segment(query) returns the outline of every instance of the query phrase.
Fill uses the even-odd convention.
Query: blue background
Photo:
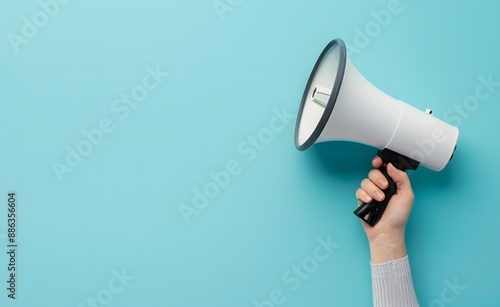
[[[0,253],[1,306],[87,306],[87,299],[105,295],[114,273],[124,271],[134,278],[119,292],[104,300],[108,306],[255,306],[254,301],[264,302],[276,288],[283,293],[281,306],[370,306],[372,301],[368,245],[359,221],[352,213],[356,206],[354,192],[370,168],[375,149],[350,143],[320,144],[305,152],[298,152],[293,145],[294,119],[289,120],[263,149],[243,155],[240,146],[249,149],[248,138],[265,132],[277,111],[296,114],[305,83],[321,49],[333,38],[341,37],[347,42],[352,62],[372,82],[386,92],[421,109],[432,108],[436,116],[460,127],[461,134],[455,158],[440,174],[421,168],[410,176],[417,199],[407,229],[407,242],[416,290],[421,306],[446,306],[441,293],[453,298],[451,306],[500,306],[498,287],[500,283],[498,211],[498,117],[500,109],[498,87],[473,110],[460,114],[453,109],[476,91],[480,76],[500,80],[498,35],[500,4],[495,1],[400,1],[400,11],[382,26],[371,13],[387,9],[389,1],[303,1],[223,0],[228,9],[219,15],[212,0],[178,1],[70,1],[58,10],[28,43],[13,47],[8,33],[21,34],[24,16],[30,20],[41,8],[36,0],[2,2],[0,12],[0,72],[1,190],[3,195],[0,229],[1,251],[6,251],[7,191],[16,191],[18,200],[18,280],[16,301],[7,298],[7,253]],[[58,179],[51,165],[65,162],[68,146],[73,148],[86,139],[81,131],[94,129],[107,117],[115,127],[72,172]],[[113,101],[141,84],[149,66],[170,73],[123,121],[111,108]],[[238,162],[240,172],[186,223],[178,206],[192,206],[194,191],[214,182],[209,173],[223,171],[231,160]],[[282,274],[312,256],[320,237],[340,245],[296,288],[283,281]],[[445,290],[454,280],[468,288],[457,293]],[[358,30],[372,35],[361,45]]]

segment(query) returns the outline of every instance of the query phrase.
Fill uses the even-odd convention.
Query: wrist
[[[402,232],[397,232],[389,234],[383,233],[369,239],[370,250],[371,258],[371,262],[375,264],[382,263],[402,258],[406,256],[407,254],[404,236],[404,231]]]

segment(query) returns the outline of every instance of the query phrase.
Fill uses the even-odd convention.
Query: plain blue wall
[[[487,99],[473,101],[481,78],[500,80],[498,31],[500,6],[496,1],[327,0],[297,1],[229,0],[163,1],[66,1],[33,0],[1,3],[0,16],[0,59],[1,191],[5,200],[0,213],[0,250],[6,250],[7,191],[16,191],[18,202],[17,300],[7,299],[7,253],[0,253],[1,306],[88,306],[92,297],[99,306],[254,306],[273,298],[282,306],[370,306],[372,298],[368,246],[359,221],[352,213],[357,204],[353,193],[369,170],[375,149],[351,143],[320,144],[303,153],[293,147],[294,118],[296,114],[305,83],[320,51],[331,39],[341,37],[348,44],[351,60],[369,80],[386,92],[423,110],[432,108],[436,116],[460,127],[461,136],[454,160],[440,174],[421,168],[411,176],[417,200],[407,229],[407,242],[417,295],[422,306],[499,306],[500,264],[498,216],[499,86],[492,87]],[[89,154],[69,167],[66,161],[68,152],[79,148]],[[234,174],[216,189],[212,176],[227,168]],[[107,132],[89,148],[84,130],[90,133],[100,127]],[[295,265],[304,266],[311,272],[300,277],[292,272]],[[122,96],[132,94],[142,102],[126,104]],[[263,146],[251,146],[253,136],[269,142]],[[195,192],[206,189],[213,198],[205,200]],[[166,72],[150,79],[151,69]],[[312,260],[320,249],[323,261]],[[192,215],[180,214],[190,206]],[[463,287],[458,290],[449,287],[455,283]]]

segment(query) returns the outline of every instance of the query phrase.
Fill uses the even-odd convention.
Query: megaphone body
[[[328,44],[319,57],[306,85],[298,115],[295,132],[295,145],[300,150],[306,150],[315,143],[330,141],[350,141],[365,144],[380,149],[379,154],[385,162],[381,170],[390,182],[390,187],[385,191],[386,197],[383,202],[375,202],[364,204],[354,212],[370,225],[375,225],[381,217],[390,198],[395,191],[395,186],[385,170],[387,163],[391,163],[401,170],[416,169],[418,164],[435,171],[442,171],[451,159],[455,151],[459,133],[457,128],[434,117],[431,110],[422,111],[402,101],[389,96],[366,80],[347,58],[346,47],[342,40],[336,39]]]

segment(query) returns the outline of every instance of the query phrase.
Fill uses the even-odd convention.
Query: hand
[[[410,214],[414,200],[414,196],[408,176],[405,172],[399,170],[389,163],[386,170],[396,184],[397,188],[396,192],[391,198],[383,215],[377,224],[373,227],[362,221],[363,227],[370,243],[370,248],[372,259],[372,263],[379,263],[397,259],[406,256],[406,249],[404,241],[404,235],[406,224]],[[356,196],[359,206],[362,202],[369,203],[374,199],[380,201],[384,199],[384,195],[382,190],[388,187],[388,183],[381,171],[377,169],[373,169],[369,173],[368,177],[361,182],[361,187],[356,192]],[[383,162],[381,158],[377,156],[371,163],[375,168],[379,168]]]

